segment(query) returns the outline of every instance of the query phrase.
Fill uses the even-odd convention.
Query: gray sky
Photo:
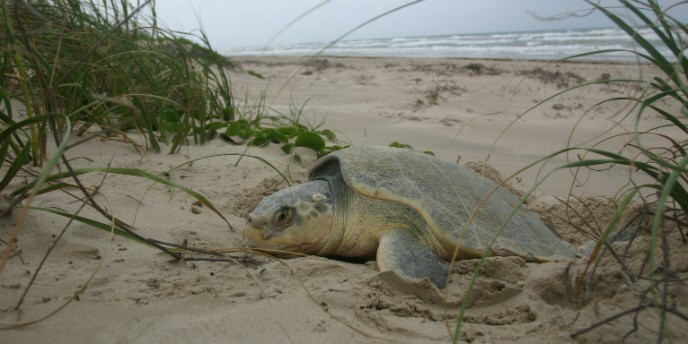
[[[322,41],[329,41],[334,39],[367,20],[411,1],[387,0],[232,0],[156,0],[158,20],[169,28],[189,31],[202,26],[215,49],[222,50],[235,47],[262,46],[289,23],[320,4],[325,4],[295,23],[274,40],[273,44]],[[605,16],[598,13],[583,17],[571,17],[557,21],[541,21],[532,16],[529,11],[543,17],[591,8],[583,0],[427,0],[379,19],[353,34],[347,38],[394,37],[484,32],[515,31],[593,27],[613,27]],[[616,2],[602,1],[608,4],[619,4]]]

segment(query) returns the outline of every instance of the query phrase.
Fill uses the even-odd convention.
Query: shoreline
[[[324,58],[339,59],[394,59],[417,60],[443,60],[501,62],[527,62],[549,64],[555,63],[576,64],[591,64],[614,65],[642,65],[648,67],[653,66],[649,62],[625,60],[583,59],[572,59],[568,58],[556,59],[537,59],[515,58],[483,57],[464,57],[442,56],[392,56],[370,55],[334,55],[322,54],[314,56],[306,54],[302,55],[238,55],[224,54],[222,55],[231,60],[264,59],[284,58],[286,59],[297,58],[301,59],[305,58],[312,59]]]
[[[637,57],[630,51],[639,51],[633,38],[619,27],[609,28],[584,28],[557,30],[534,30],[503,32],[448,34],[357,39],[346,36],[336,39],[317,42],[286,43],[247,47],[237,47],[218,50],[225,56],[258,56],[268,54],[272,56],[315,56],[319,55],[336,57],[343,56],[358,57],[451,58],[535,60],[560,60],[579,55],[584,55],[594,52],[605,52],[600,54],[581,57],[582,59],[606,62],[620,61],[634,63]],[[651,29],[643,28],[638,30],[655,46],[662,47],[662,42],[653,33]],[[668,57],[674,56],[667,50]]]

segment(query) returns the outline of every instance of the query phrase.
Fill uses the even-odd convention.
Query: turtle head
[[[333,198],[328,181],[316,180],[284,189],[264,198],[255,209],[249,214],[247,226],[244,230],[243,237],[247,245],[252,247],[276,249],[302,253],[315,253],[324,245],[325,239],[332,228],[333,220]]]

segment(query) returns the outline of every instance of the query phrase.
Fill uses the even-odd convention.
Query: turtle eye
[[[294,207],[283,207],[274,214],[273,219],[273,224],[278,227],[284,227],[288,225],[293,221],[294,215]]]

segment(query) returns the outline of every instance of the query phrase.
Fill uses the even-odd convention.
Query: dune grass
[[[35,1],[3,2],[2,17],[6,33],[7,51],[2,62],[4,74],[2,89],[6,110],[2,119],[4,123],[14,124],[17,119],[8,100],[17,99],[26,109],[27,117],[61,113],[67,115],[82,135],[91,127],[96,127],[100,134],[112,137],[125,136],[128,130],[135,129],[145,134],[150,148],[160,152],[160,142],[171,145],[173,152],[191,139],[195,143],[205,143],[219,126],[216,122],[232,118],[233,110],[231,92],[223,68],[231,63],[207,47],[201,46],[173,33],[157,27],[154,9],[145,2],[135,7],[124,1]],[[30,126],[33,158],[35,163],[45,157],[46,122]],[[21,92],[8,92],[6,82],[13,80],[20,85]],[[20,146],[25,142],[16,138],[14,144]],[[61,122],[57,121],[57,129],[63,128]]]
[[[649,63],[662,72],[663,76],[636,82],[644,88],[638,96],[627,100],[635,105],[627,115],[635,121],[634,131],[626,145],[617,152],[592,152],[603,158],[585,158],[583,167],[594,169],[620,164],[641,171],[653,179],[652,183],[631,186],[621,194],[646,193],[642,199],[646,208],[653,210],[650,232],[650,245],[647,254],[647,264],[644,270],[632,273],[627,269],[622,269],[631,280],[646,279],[650,281],[649,288],[639,301],[641,308],[656,309],[659,314],[660,322],[657,341],[672,337],[671,332],[667,327],[667,316],[675,316],[688,321],[688,316],[668,301],[669,286],[682,282],[670,264],[668,237],[674,223],[674,230],[684,231],[680,224],[685,222],[688,211],[688,156],[685,149],[688,144],[688,129],[685,118],[688,114],[688,60],[685,41],[688,28],[685,18],[673,18],[669,8],[662,8],[657,1],[637,2],[622,0],[621,4],[634,18],[629,19],[595,3],[587,1],[629,35],[639,45],[639,50],[633,52],[642,62]],[[631,24],[631,20],[636,20],[653,31],[663,41],[663,47],[654,46]],[[615,223],[613,221],[604,232],[590,258],[584,274],[598,255]],[[647,130],[640,130],[642,117],[656,114],[665,122]],[[663,138],[664,144],[660,146],[647,146],[645,138],[658,135]],[[615,219],[630,209],[628,202],[621,201]],[[663,55],[660,48],[666,48],[671,52],[669,56]],[[672,128],[671,136],[661,132]],[[624,259],[618,259],[619,265],[624,266]],[[629,334],[636,330],[631,328]],[[677,114],[674,109],[680,109]]]
[[[672,316],[688,321],[688,316],[677,305],[669,303],[668,294],[671,286],[679,285],[684,282],[670,265],[668,235],[671,230],[683,231],[688,212],[688,157],[686,153],[688,142],[688,87],[688,61],[685,41],[688,30],[686,23],[671,16],[670,8],[663,8],[655,1],[620,1],[621,5],[632,17],[618,15],[616,9],[609,9],[595,2],[587,1],[596,11],[601,12],[633,39],[639,50],[601,50],[570,57],[565,60],[623,51],[636,56],[639,62],[655,67],[662,75],[648,79],[616,80],[606,78],[572,86],[539,103],[535,107],[571,91],[597,84],[635,83],[641,90],[637,95],[610,99],[593,107],[609,102],[627,102],[631,104],[620,120],[631,119],[634,124],[634,130],[625,134],[626,142],[614,151],[597,148],[617,135],[602,136],[587,145],[568,146],[525,167],[514,175],[563,154],[570,162],[553,170],[570,170],[576,180],[583,170],[595,174],[625,165],[629,172],[629,185],[618,192],[617,211],[600,234],[583,272],[576,283],[577,291],[588,287],[597,264],[605,252],[610,252],[629,281],[650,281],[637,305],[570,334],[574,338],[626,315],[635,315],[633,328],[628,329],[626,337],[638,330],[637,313],[651,308],[658,312],[660,321],[657,331],[657,343],[673,337],[666,318]],[[621,218],[638,209],[632,205],[641,200],[644,209],[650,209],[652,219],[649,230],[650,241],[642,271],[632,271],[626,266],[625,253],[615,251],[608,240],[612,232],[626,228],[620,222]],[[453,339],[455,343],[459,341],[462,322],[476,277],[481,272],[479,263],[460,308]],[[653,46],[633,22],[649,28],[662,40],[663,47]],[[641,129],[641,120],[647,116],[659,116],[663,123],[649,129]],[[653,181],[648,183],[634,183],[634,174],[643,174]],[[649,137],[662,138],[664,144],[658,146],[646,144]],[[662,55],[660,47],[670,51],[670,56]],[[634,241],[630,240],[624,249],[626,253]],[[537,184],[542,183],[551,173],[542,177]],[[536,77],[543,73],[529,72]],[[674,6],[686,6],[684,2]],[[677,241],[674,245],[686,245]]]
[[[78,175],[89,172],[117,173],[149,179],[182,189],[213,209],[212,205],[199,194],[144,171],[111,167],[74,170],[65,155],[74,146],[96,138],[129,142],[139,149],[161,151],[162,147],[169,147],[169,153],[177,152],[182,144],[204,144],[236,117],[230,84],[224,68],[232,65],[230,61],[213,51],[202,31],[197,40],[203,44],[193,43],[188,35],[159,28],[152,1],[141,1],[133,5],[127,1],[48,1],[31,1],[7,1],[0,3],[0,35],[3,39],[0,64],[3,75],[0,87],[0,161],[6,169],[0,184],[0,192],[4,192],[12,179],[28,164],[38,168],[37,177],[25,187],[12,192],[14,205],[27,198],[27,207],[34,196],[72,186],[78,186],[94,208],[108,218],[108,213],[94,201],[78,179]],[[137,130],[145,139],[145,143],[139,145],[126,133]],[[59,160],[68,170],[57,174],[50,174]],[[134,236],[133,229],[119,221],[120,229]],[[16,237],[17,226],[4,255],[8,254]],[[53,140],[57,149],[48,153],[48,140]],[[56,181],[72,178],[73,184]]]

